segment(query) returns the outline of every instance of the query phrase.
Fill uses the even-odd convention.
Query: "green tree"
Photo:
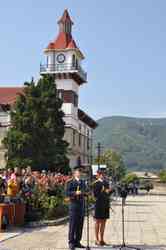
[[[127,184],[134,183],[132,182],[138,181],[139,181],[139,180],[138,176],[134,173],[129,173],[124,177],[123,181]]]
[[[125,173],[126,173],[126,169],[121,155],[115,151],[114,151],[110,149],[106,151],[101,155],[100,159],[96,158],[95,161],[96,164],[100,163],[101,164],[106,164],[107,166],[108,171],[110,176],[112,176],[113,180],[116,181],[117,181],[124,177]]]
[[[159,176],[161,182],[166,183],[166,170],[164,169],[160,171]]]
[[[36,84],[33,80],[29,83],[27,81],[24,85],[24,92],[18,96],[14,107],[11,113],[11,123],[12,125],[4,140],[4,144],[7,149],[6,159],[7,157],[7,167],[11,167],[16,166],[25,167],[29,164],[35,170],[39,170],[43,169],[55,171],[59,171],[63,173],[67,173],[69,169],[67,154],[68,143],[63,140],[65,130],[63,118],[64,114],[61,109],[62,103],[58,96],[55,82],[51,76],[46,75],[39,80]]]

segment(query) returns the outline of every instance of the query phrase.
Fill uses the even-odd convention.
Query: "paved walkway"
[[[125,209],[125,235],[126,243],[130,245],[135,245],[140,246],[144,249],[166,249],[166,196],[159,191],[160,195],[142,195],[134,197],[128,197],[127,202]],[[66,249],[67,244],[68,224],[54,227],[47,227],[35,229],[31,229],[17,230],[17,232],[3,233],[0,234],[0,249],[21,250],[41,250]],[[112,207],[115,211],[115,213],[111,213],[111,217],[107,224],[107,228],[105,236],[105,240],[111,245],[116,245],[121,243],[122,236],[121,229],[121,200],[113,203]],[[92,216],[90,219],[90,245],[94,247],[94,222]],[[86,244],[85,243],[86,237],[86,223],[85,225],[83,239],[82,243]],[[112,249],[110,246],[108,249]],[[106,247],[103,249],[107,249]]]

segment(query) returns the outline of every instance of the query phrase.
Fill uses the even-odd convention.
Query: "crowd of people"
[[[3,170],[0,171],[0,202],[3,202],[4,199],[7,198],[13,199],[17,197],[24,197],[29,194],[33,192],[34,189],[37,185],[40,190],[47,191],[51,190],[57,185],[64,185],[70,176],[66,176],[59,173],[47,171],[46,170],[38,171],[32,171],[30,166],[26,167],[28,168],[21,169],[17,167],[13,169]]]

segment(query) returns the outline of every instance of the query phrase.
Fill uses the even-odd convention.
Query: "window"
[[[71,33],[71,24],[68,22],[67,22],[64,27],[64,31],[67,33]]]
[[[90,148],[90,143],[89,132],[89,128],[87,131],[87,150],[91,149]]]
[[[75,54],[73,54],[72,59],[72,65],[75,69],[76,63],[76,58]]]
[[[76,132],[77,131],[73,130],[73,145],[76,145]]]
[[[78,69],[78,59],[76,59],[75,66],[76,69]]]
[[[77,107],[78,107],[78,95],[76,94],[74,94],[74,106]]]
[[[80,167],[81,165],[81,159],[80,155],[77,159],[77,166]]]
[[[79,134],[79,146],[81,146],[81,141],[82,143],[81,137],[82,139],[81,131]]]
[[[73,54],[72,59],[72,66],[74,69],[78,69],[78,64],[79,66],[78,60],[75,55],[76,54]]]
[[[79,126],[79,146],[81,146],[82,140],[81,130],[82,128],[80,123]]]
[[[87,150],[91,149],[90,148],[90,140],[91,139],[87,138]]]

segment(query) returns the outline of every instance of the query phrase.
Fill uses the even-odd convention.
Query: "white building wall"
[[[10,114],[7,112],[2,112],[4,111],[0,112],[0,122],[2,125],[3,126],[8,126],[10,123]]]
[[[80,131],[82,135],[87,136],[89,132],[89,138],[91,138],[92,137],[93,129],[88,126],[88,125],[84,123],[80,120],[79,121],[79,126],[80,124],[79,129],[81,125],[81,131],[79,130]]]
[[[77,130],[78,130],[78,107],[75,107],[74,104],[70,103],[63,103],[62,108],[63,112],[65,113],[65,117],[64,120],[67,126],[71,126]],[[77,83],[72,79],[56,79],[55,81],[57,88],[58,89],[62,89],[67,91],[70,90],[74,91],[79,97],[79,87]]]
[[[80,57],[79,59],[75,51],[73,50],[68,50],[62,51],[64,50],[59,51],[51,50],[53,51],[46,52],[46,56],[48,57],[48,64],[54,65],[52,64],[58,64],[57,57],[58,55],[63,53],[65,55],[65,59],[64,64],[68,64],[71,65],[72,63],[72,58],[73,54],[75,55],[78,60],[78,63],[81,64],[80,59]]]
[[[47,59],[48,57],[47,61],[48,65],[53,65],[54,63],[54,52],[48,52],[47,55]]]
[[[59,89],[68,90],[73,90],[78,96],[79,92],[79,87],[77,83],[72,79],[56,79],[55,82],[58,90]]]
[[[64,117],[65,125],[65,127],[71,127],[76,130],[78,131],[78,125],[79,123],[77,118],[76,120],[73,116],[67,115]]]
[[[69,115],[74,117],[76,120],[78,116],[78,108],[76,107],[73,106],[75,105],[68,103],[63,103],[62,108],[62,109],[65,114],[65,115]]]

